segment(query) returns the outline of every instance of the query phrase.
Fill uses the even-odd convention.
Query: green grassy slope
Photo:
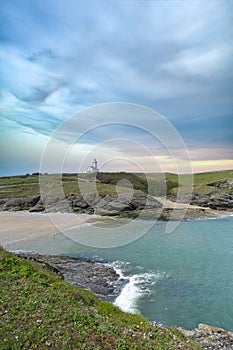
[[[230,179],[233,180],[233,170],[227,170],[225,171],[220,171],[203,173],[195,174],[194,179],[194,191],[195,193],[204,194],[213,192],[214,188],[213,186],[210,186],[206,185],[214,182],[221,181],[222,181]],[[231,190],[227,192],[233,192],[232,190]]]
[[[141,316],[124,313],[110,303],[99,301],[91,292],[74,287],[50,272],[42,266],[20,258],[0,248],[0,273],[1,277],[0,292],[0,350],[33,349],[81,349],[89,350],[132,349],[144,350],[151,349],[157,350],[162,349],[201,349],[198,345],[188,342],[176,329],[159,328],[151,325]]]
[[[120,179],[127,179],[133,185],[135,190],[141,190],[146,192],[149,185],[149,194],[163,195],[167,187],[168,194],[175,194],[178,183],[178,178],[176,174],[146,174],[146,178],[144,174],[122,173],[100,173],[97,179],[96,186],[98,192],[110,195],[116,194],[116,185]],[[0,198],[27,197],[33,196],[39,194],[39,175],[31,175],[29,176],[20,176],[4,177],[0,178]],[[212,182],[221,181],[228,179],[233,179],[233,170],[227,170],[225,171],[209,172],[194,175],[194,187],[193,191],[198,194],[205,194],[214,192],[216,188],[206,185]],[[66,195],[80,192],[77,174],[63,174],[62,179],[62,184],[64,192]],[[89,192],[93,192],[93,182],[92,184],[87,181],[85,175],[81,174],[79,178],[82,184],[82,191]],[[54,175],[44,175],[43,180],[48,182],[48,190],[52,184],[57,182],[59,175]],[[149,184],[147,183],[147,179],[149,179]],[[122,190],[124,191],[124,189],[121,185]],[[180,175],[181,177],[187,175]]]
[[[39,194],[39,176],[37,175],[33,175],[29,176],[17,176],[1,177],[0,180],[0,198],[26,197],[27,197]]]

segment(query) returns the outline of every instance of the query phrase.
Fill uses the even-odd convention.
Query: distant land
[[[130,173],[124,172],[87,174],[46,174],[42,175],[38,173],[15,176],[0,177],[0,210],[9,210],[13,211],[26,210],[33,212],[42,212],[46,211],[55,212],[73,212],[113,216],[136,217],[142,212],[144,218],[152,218],[169,219],[172,211],[176,210],[177,215],[173,215],[173,219],[179,219],[181,209],[187,209],[185,219],[205,217],[219,216],[233,212],[233,170],[218,171],[194,174],[192,194],[185,186],[183,180],[193,175],[180,175],[168,173],[162,174],[158,173],[154,174]],[[177,198],[179,188],[179,204],[174,208]],[[57,191],[57,186],[62,188]],[[40,188],[39,181],[42,183]]]

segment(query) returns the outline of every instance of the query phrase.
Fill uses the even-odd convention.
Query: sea
[[[166,326],[180,326],[186,329],[194,329],[200,322],[224,328],[233,332],[233,215],[216,219],[204,219],[178,222],[174,231],[168,233],[166,221],[150,221],[149,229],[141,235],[142,227],[148,225],[148,220],[131,220],[131,231],[127,234],[127,220],[115,219],[104,223],[105,233],[110,232],[113,227],[123,235],[132,237],[135,233],[135,239],[131,239],[129,243],[113,247],[104,247],[86,246],[70,236],[61,232],[38,239],[18,242],[14,244],[14,250],[40,253],[45,254],[57,254],[66,256],[86,258],[112,266],[125,281],[122,288],[117,295],[110,295],[109,300],[123,310],[128,312],[141,314],[151,322],[155,321]],[[93,237],[101,234],[103,228],[97,223],[92,223],[73,228],[84,236],[89,234]]]

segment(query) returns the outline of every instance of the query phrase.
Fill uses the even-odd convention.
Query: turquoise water
[[[22,249],[28,251],[34,251],[45,254],[60,254],[74,256],[83,256],[110,263],[123,277],[127,277],[128,281],[118,298],[109,298],[123,310],[140,313],[150,320],[155,320],[169,326],[174,325],[190,329],[196,327],[198,323],[205,323],[233,330],[233,216],[219,219],[198,220],[182,222],[172,234],[165,234],[166,222],[157,222],[146,235],[134,242],[123,247],[103,249],[87,248],[76,243],[59,233],[53,236],[35,241],[20,242],[13,249]],[[98,230],[97,226],[84,226],[78,230],[94,230]],[[142,226],[135,222],[135,232]]]

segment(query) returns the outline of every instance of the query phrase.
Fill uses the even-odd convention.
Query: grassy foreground
[[[91,292],[74,287],[50,272],[45,267],[20,258],[0,248],[0,273],[1,277],[0,292],[0,350],[31,349],[71,349],[84,350],[136,349],[140,350],[155,349],[183,349],[202,349],[197,345],[188,341],[176,329],[168,329],[150,325],[145,319],[140,316],[124,313],[110,303],[99,301]]]

